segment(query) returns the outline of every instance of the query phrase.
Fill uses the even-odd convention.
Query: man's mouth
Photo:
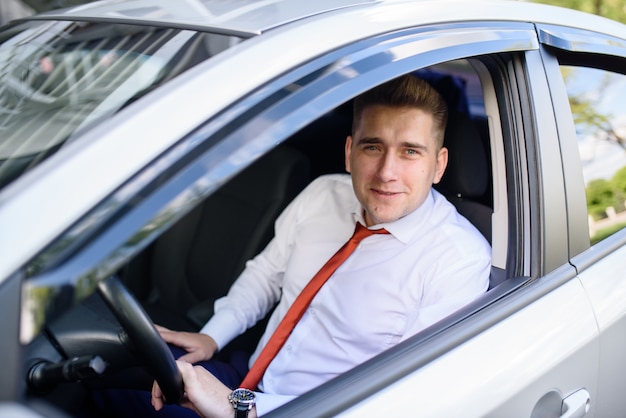
[[[378,195],[385,196],[394,196],[400,194],[397,192],[380,190],[376,189],[371,189],[371,191]]]

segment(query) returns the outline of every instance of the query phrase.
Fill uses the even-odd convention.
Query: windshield
[[[5,28],[0,35],[0,189],[57,151],[81,132],[113,114],[173,77],[241,41],[237,37],[177,29],[119,24],[55,21],[32,21]]]

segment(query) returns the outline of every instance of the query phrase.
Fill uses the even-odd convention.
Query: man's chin
[[[380,224],[389,223],[393,222],[399,219],[404,215],[397,213],[379,213],[375,216],[371,216],[368,212],[366,215],[366,221],[368,222],[368,226],[372,226]]]

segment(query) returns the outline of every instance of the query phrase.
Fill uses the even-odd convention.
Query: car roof
[[[332,13],[341,13],[342,9],[360,8],[365,13],[378,13],[382,19],[397,13],[419,11],[414,17],[414,25],[420,24],[477,20],[504,20],[566,25],[614,35],[616,30],[623,34],[623,27],[614,21],[574,10],[527,2],[523,0],[439,0],[320,0],[312,1],[290,0],[181,0],[174,2],[170,0],[103,0],[37,15],[34,19],[60,19],[129,22],[183,27],[241,36],[254,36],[291,23]]]

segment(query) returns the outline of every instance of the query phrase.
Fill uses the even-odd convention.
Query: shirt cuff
[[[228,311],[222,311],[216,314],[201,328],[200,333],[208,335],[218,344],[218,350],[220,350],[241,333],[236,317]]]
[[[255,392],[256,398],[256,407],[257,415],[261,416],[268,413],[277,408],[296,398],[298,396],[268,394],[260,392]]]

